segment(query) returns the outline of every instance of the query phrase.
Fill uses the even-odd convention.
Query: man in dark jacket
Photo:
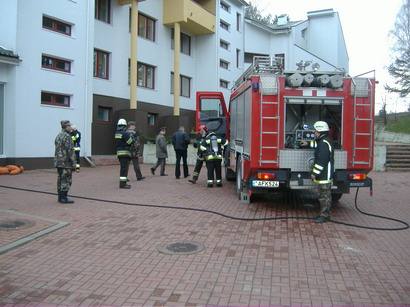
[[[318,185],[319,191],[320,215],[314,219],[318,223],[323,223],[330,220],[331,200],[331,189],[334,171],[334,150],[328,137],[329,127],[327,123],[323,121],[319,121],[314,124],[314,127],[316,140],[311,146],[315,149],[314,156],[314,161],[311,176],[313,181]]]
[[[184,127],[181,126],[178,130],[178,131],[173,134],[172,138],[172,142],[175,152],[176,156],[175,175],[176,179],[180,179],[180,167],[181,157],[183,160],[183,164],[184,178],[188,177],[189,176],[188,172],[187,155],[187,149],[190,142],[190,139],[188,135],[185,131]]]
[[[129,189],[132,187],[127,184],[128,180],[128,170],[131,157],[131,146],[134,142],[133,135],[127,132],[127,123],[125,119],[119,119],[117,125],[117,129],[115,134],[116,148],[117,157],[120,163],[120,178],[119,187],[122,189]]]
[[[73,142],[72,141],[70,133],[72,132],[71,123],[67,120],[61,120],[61,126],[62,130],[57,136],[55,140],[55,150],[54,165],[57,169],[58,173],[57,187],[58,195],[58,202],[67,204],[68,203],[73,203],[75,202],[67,198],[67,195],[72,183],[72,170],[75,169],[76,161]]]
[[[199,131],[197,137],[193,146],[198,149],[197,152],[197,157],[196,162],[193,173],[192,179],[188,180],[193,184],[196,184],[196,180],[197,181],[204,162],[204,158],[203,153],[200,149],[200,144],[204,141],[206,136],[208,132],[208,128],[204,125],[200,125]]]
[[[221,171],[222,165],[223,151],[228,142],[221,138],[216,136],[215,133],[211,132],[206,136],[205,140],[201,142],[200,149],[203,152],[206,163],[208,175],[207,186],[209,187],[213,187],[215,176],[216,178],[216,187],[222,187],[222,176]]]
[[[159,133],[156,138],[156,152],[157,162],[155,166],[151,168],[151,172],[154,176],[155,175],[155,171],[158,166],[160,166],[160,175],[163,176],[167,176],[167,174],[165,174],[165,168],[166,158],[168,157],[167,150],[167,145],[165,137],[166,129],[165,127],[162,127],[159,132]]]
[[[142,175],[139,164],[139,159],[141,155],[141,147],[139,135],[137,133],[135,129],[136,128],[135,123],[136,122],[130,121],[129,120],[127,127],[127,132],[132,135],[133,135],[134,141],[132,144],[130,149],[131,153],[131,160],[133,165],[137,180],[138,182],[146,178],[142,176]]]

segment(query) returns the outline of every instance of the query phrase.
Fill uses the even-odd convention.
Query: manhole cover
[[[25,228],[30,227],[34,225],[34,222],[27,220],[21,219],[17,219],[11,220],[0,220],[0,230],[12,230]]]
[[[185,255],[194,254],[200,252],[204,249],[204,247],[201,243],[192,241],[183,241],[181,242],[177,242],[158,247],[158,251],[165,254],[174,255]]]

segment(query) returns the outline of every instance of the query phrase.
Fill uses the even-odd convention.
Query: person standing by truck
[[[207,185],[209,187],[213,187],[214,179],[216,179],[216,187],[222,187],[222,168],[223,148],[227,145],[227,141],[217,136],[213,131],[207,135],[205,139],[201,142],[200,149],[203,152],[206,163],[208,176]]]
[[[208,128],[204,125],[200,125],[199,132],[195,141],[193,145],[195,149],[196,147],[197,149],[197,157],[196,162],[193,173],[192,179],[188,180],[193,184],[196,184],[196,180],[197,181],[204,162],[204,158],[203,153],[200,149],[200,145],[205,138],[208,132]]]
[[[314,183],[318,184],[319,193],[320,215],[315,218],[315,223],[323,223],[330,220],[331,202],[331,188],[333,180],[334,168],[334,151],[328,136],[329,132],[329,127],[327,123],[323,121],[318,121],[312,126],[314,127],[316,140],[312,144],[315,149],[313,167],[311,173],[311,177]]]

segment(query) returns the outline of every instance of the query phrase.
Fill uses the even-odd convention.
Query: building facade
[[[28,167],[50,167],[54,151],[54,139],[60,129],[59,121],[66,118],[74,123],[82,133],[81,156],[87,156],[114,153],[113,135],[116,122],[120,117],[136,121],[142,137],[153,138],[159,127],[167,126],[171,131],[181,124],[189,130],[193,127],[196,91],[222,91],[227,101],[234,82],[244,71],[253,55],[284,55],[286,69],[298,60],[309,60],[314,56],[323,58],[323,65],[327,62],[347,69],[348,59],[339,20],[335,12],[310,13],[307,21],[282,25],[277,27],[267,27],[245,18],[246,1],[240,0],[147,0],[138,3],[136,86],[136,109],[130,104],[131,44],[131,12],[130,0],[26,0],[2,1],[2,16],[0,24],[0,163],[21,163]],[[325,51],[318,45],[318,41],[329,39],[336,32],[335,45]],[[329,34],[320,34],[323,23],[331,25]],[[181,116],[175,116],[176,104]],[[174,91],[175,80],[180,88]],[[179,79],[174,74],[175,70],[179,72]],[[180,38],[176,43],[174,37]],[[175,53],[175,45],[179,52]]]

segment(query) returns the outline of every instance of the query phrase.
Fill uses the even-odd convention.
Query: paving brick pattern
[[[308,220],[284,220],[249,222],[229,219],[207,213],[159,208],[131,206],[77,199],[75,205],[59,205],[54,196],[12,190],[0,188],[0,209],[10,209],[68,222],[68,226],[0,256],[0,304],[45,304],[66,306],[79,305],[132,306],[275,306],[375,306],[410,305],[410,230],[394,232],[358,229],[330,223],[318,225]],[[182,179],[176,180],[172,175],[172,167],[167,167],[168,177],[150,176],[149,166],[143,165],[143,171],[148,178],[140,183],[131,175],[132,190],[118,190],[118,167],[110,166],[82,170],[80,174],[75,174],[72,194],[82,196],[115,200],[131,203],[163,205],[211,210],[242,218],[290,216],[315,217],[318,209],[305,205],[316,203],[307,196],[288,194],[259,199],[252,205],[239,203],[232,183],[226,183],[223,188],[206,189],[204,173],[196,186]],[[375,195],[371,199],[366,191],[359,192],[359,203],[362,209],[410,221],[410,209],[407,173],[374,173]],[[0,177],[0,184],[54,192],[56,176],[53,170],[39,170],[12,177]],[[383,221],[358,214],[354,208],[354,195],[346,195],[333,210],[333,218],[364,225],[397,226],[393,222]],[[178,241],[195,241],[203,243],[206,250],[192,255],[167,255],[158,252],[157,247]]]

